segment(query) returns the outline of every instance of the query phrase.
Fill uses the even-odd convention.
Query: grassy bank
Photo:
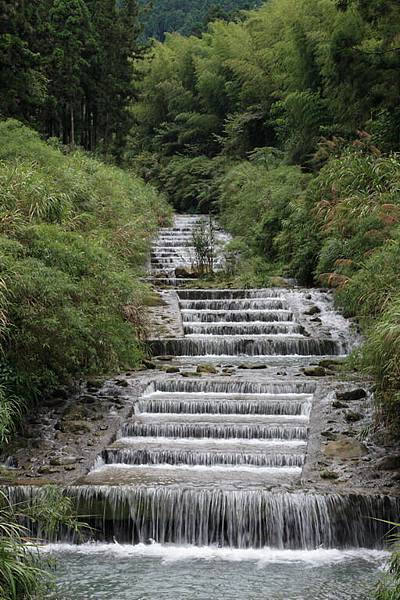
[[[243,246],[243,260],[249,284],[268,284],[268,276],[277,270],[306,284],[326,285],[336,289],[336,302],[346,315],[357,319],[365,336],[365,341],[358,360],[360,368],[373,375],[377,383],[378,421],[384,425],[397,437],[400,431],[399,407],[400,403],[400,202],[398,193],[400,176],[400,158],[397,154],[385,155],[367,141],[344,147],[331,155],[317,175],[303,175],[299,168],[282,163],[262,166],[251,161],[233,166],[221,180],[220,204],[223,222],[236,237],[235,243],[239,249]]]
[[[82,152],[66,153],[63,148],[42,141],[36,133],[15,120],[0,122],[0,326],[1,348],[0,387],[0,443],[6,441],[18,420],[33,402],[60,385],[86,374],[99,374],[137,365],[142,355],[139,341],[142,324],[142,306],[146,303],[147,289],[139,280],[149,249],[151,239],[157,228],[167,220],[171,210],[155,190],[130,173],[103,163]]]

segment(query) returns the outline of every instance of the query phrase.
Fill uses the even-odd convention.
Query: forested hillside
[[[148,292],[137,280],[147,255],[152,234],[170,211],[157,192],[134,175],[86,154],[82,149],[93,150],[111,160],[120,158],[131,121],[129,103],[132,98],[133,58],[138,56],[136,40],[140,30],[137,0],[101,2],[78,0],[47,0],[33,3],[0,2],[0,90],[0,343],[0,447],[33,402],[56,387],[71,382],[82,373],[96,374],[136,363],[140,358],[141,307]],[[34,129],[50,141],[45,142]]]
[[[180,211],[219,211],[223,222],[235,236],[234,247],[242,257],[242,274],[237,281],[249,285],[264,285],[272,272],[297,277],[301,283],[332,285],[338,290],[337,299],[347,314],[357,316],[368,336],[362,364],[378,377],[384,422],[398,428],[398,408],[400,400],[400,329],[397,321],[400,299],[399,275],[400,203],[398,193],[400,174],[400,116],[398,100],[400,85],[400,56],[398,30],[400,7],[397,1],[355,0],[336,2],[332,0],[272,0],[241,22],[215,22],[201,38],[169,35],[164,44],[158,44],[140,67],[143,79],[137,84],[139,101],[132,106],[137,124],[132,132],[128,152],[145,177],[157,182]]]
[[[200,33],[206,29],[207,23],[217,18],[222,19],[233,19],[242,10],[256,7],[261,4],[261,0],[154,0],[150,3],[146,0],[140,0],[142,5],[145,9],[142,19],[145,38],[154,38],[163,41],[167,32],[178,32],[183,35],[187,35]]]
[[[132,58],[138,54],[137,40],[140,29],[137,0],[125,0],[117,3],[112,0],[44,0],[39,2],[0,2],[0,85],[1,93],[0,118],[13,117],[29,122],[47,136],[55,136],[65,144],[78,145],[90,150],[99,149],[103,152],[117,152],[122,146],[130,121],[127,105],[132,98],[132,85],[133,73]]]
[[[0,373],[0,447],[7,439],[18,421],[37,399],[61,385],[70,383],[84,374],[98,374],[137,364],[142,355],[139,343],[143,320],[142,309],[149,291],[138,279],[154,232],[170,212],[152,188],[127,172],[105,164],[78,151],[68,154],[42,141],[36,133],[14,120],[0,122],[0,334],[2,345]]]

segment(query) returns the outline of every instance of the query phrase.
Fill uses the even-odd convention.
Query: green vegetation
[[[154,0],[150,3],[146,0],[140,0],[140,4],[145,7],[142,17],[145,38],[154,38],[163,41],[167,32],[178,32],[184,35],[197,34],[204,31],[208,22],[218,19],[232,20],[240,10],[252,8],[260,4],[262,0]]]
[[[44,487],[31,502],[11,502],[7,497],[4,492],[0,491],[0,597],[4,600],[36,600],[45,599],[53,586],[53,580],[50,569],[50,565],[46,566],[39,553],[37,543],[30,539],[28,528],[21,524],[22,521],[34,526],[40,522],[41,535],[45,538],[51,538],[55,531],[61,524],[78,533],[82,526],[75,518],[71,500],[63,495],[58,489],[51,487]]]
[[[1,97],[0,118],[14,117],[33,125],[46,135],[59,137],[64,144],[79,145],[90,150],[99,149],[103,152],[117,152],[121,149],[130,121],[128,104],[132,97],[133,56],[137,56],[139,51],[137,41],[140,31],[137,0],[101,0],[46,0],[18,3],[0,0],[0,81]]]
[[[377,587],[375,596],[375,600],[397,600],[400,596],[400,559],[399,532],[399,524],[390,523],[393,527],[394,532],[391,536],[391,540],[393,545],[393,553],[389,565],[389,573],[382,578]]]
[[[147,0],[50,0],[16,3],[0,0],[0,119],[0,446],[6,443],[30,407],[44,395],[85,375],[106,373],[137,365],[142,358],[143,308],[150,291],[139,279],[154,231],[168,220],[171,210],[152,187],[132,173],[85,154],[79,147],[135,167],[144,180],[155,184],[179,211],[218,213],[224,226],[232,233],[232,272],[226,273],[226,282],[247,286],[272,284],[281,275],[296,277],[301,283],[334,286],[338,305],[360,323],[366,339],[357,363],[376,378],[377,424],[397,436],[400,432],[400,115],[398,100],[400,77],[399,29],[400,4],[395,0],[273,0],[238,16],[238,11],[259,6],[258,0],[157,0],[143,13]],[[0,595],[6,599],[35,597],[49,587],[36,556],[22,545],[26,532],[18,522],[17,509],[0,494]],[[195,232],[198,266],[210,278],[209,285],[219,285],[211,275],[213,258],[208,251],[211,230]],[[393,599],[399,595],[399,556],[395,552],[392,565],[393,582],[377,591],[379,600]],[[55,526],[70,509],[52,497],[44,506],[62,506],[41,519]],[[137,40],[152,37],[162,40],[166,42],[155,42],[145,55]],[[45,143],[31,127],[48,139]]]
[[[89,157],[81,152],[67,153],[41,141],[37,134],[16,121],[10,120],[0,123],[0,235],[1,327],[2,347],[0,377],[1,408],[0,443],[6,441],[25,409],[42,394],[85,374],[105,373],[137,365],[142,355],[140,340],[142,307],[149,292],[138,280],[142,266],[147,256],[152,235],[169,215],[169,208],[161,200],[155,190],[127,172]]]
[[[220,180],[220,196],[219,203],[222,224],[235,236],[230,248],[241,255],[239,266],[238,281],[241,285],[264,285],[270,281],[270,276],[282,273],[286,256],[282,250],[283,244],[278,243],[284,227],[284,221],[290,214],[290,204],[288,198],[296,199],[305,188],[309,178],[296,166],[287,166],[283,164],[280,154],[271,149],[258,150],[250,154],[249,160],[235,163]],[[251,198],[251,203],[247,202]]]
[[[243,285],[265,285],[278,273],[297,278],[301,283],[335,286],[337,301],[347,314],[358,318],[366,337],[361,366],[376,377],[380,421],[397,434],[400,429],[399,408],[400,398],[399,261],[400,209],[399,190],[400,166],[400,113],[398,107],[398,87],[400,83],[400,54],[398,45],[399,5],[395,0],[313,0],[271,0],[236,22],[215,21],[200,38],[169,34],[163,44],[158,42],[137,68],[141,77],[137,84],[138,101],[131,107],[135,120],[125,158],[134,161],[143,176],[157,184],[179,210],[219,212],[224,225],[234,236],[231,251],[242,256],[235,280]]]

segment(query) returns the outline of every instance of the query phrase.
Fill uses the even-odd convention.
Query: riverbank
[[[100,161],[82,151],[75,151],[42,141],[37,133],[14,120],[0,122],[0,254],[0,331],[2,358],[0,373],[0,445],[8,441],[19,422],[45,399],[49,408],[63,386],[73,386],[79,379],[138,366],[144,355],[141,345],[145,324],[142,319],[142,307],[151,299],[151,289],[140,281],[146,262],[152,237],[159,226],[168,221],[171,209],[154,189],[132,174]]]

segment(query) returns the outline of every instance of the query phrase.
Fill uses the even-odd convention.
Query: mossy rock
[[[199,364],[197,368],[197,373],[213,374],[217,374],[218,372],[218,370],[214,365],[210,364]]]
[[[171,365],[166,365],[162,367],[162,370],[170,374],[175,374],[180,372],[180,370],[178,367]]]
[[[195,377],[199,377],[202,375],[196,371],[181,371],[180,373],[182,377],[187,378]]]
[[[312,367],[305,367],[303,371],[306,376],[311,377],[323,377],[329,374],[325,368],[320,366],[314,366]]]
[[[335,480],[339,479],[339,475],[336,473],[332,471],[326,470],[324,470],[320,472],[320,476],[322,479],[329,480]]]
[[[325,456],[339,460],[345,460],[359,458],[366,455],[368,451],[364,444],[355,439],[346,436],[342,436],[337,440],[329,442],[325,447],[323,451]]]
[[[91,432],[91,428],[89,424],[85,421],[81,420],[63,420],[61,424],[61,431],[64,433],[69,433],[79,435]]]
[[[355,389],[342,392],[336,392],[336,398],[341,401],[346,402],[352,401],[363,400],[367,398],[367,393],[365,389],[361,388],[357,388]]]

